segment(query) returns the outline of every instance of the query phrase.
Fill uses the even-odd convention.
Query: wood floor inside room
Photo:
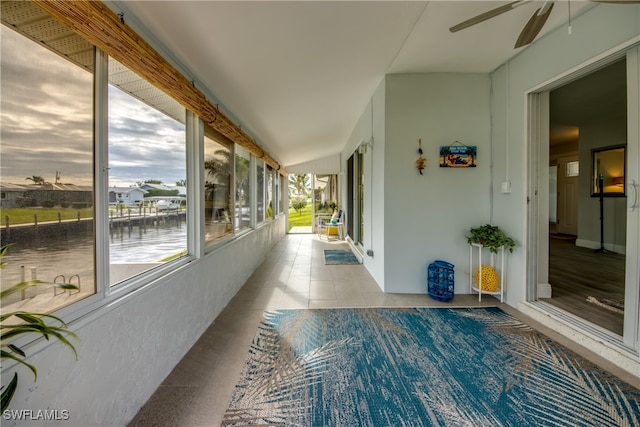
[[[623,307],[624,297],[625,256],[620,254],[595,252],[591,249],[575,246],[575,238],[551,235],[549,249],[549,281],[552,287],[552,298],[542,300],[619,335],[623,334],[623,312],[615,308]],[[594,299],[606,305],[607,307],[597,304]]]

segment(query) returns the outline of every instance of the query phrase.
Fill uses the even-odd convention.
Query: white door
[[[578,154],[572,156],[562,157],[558,159],[558,165],[557,186],[558,190],[557,197],[557,232],[562,234],[577,235],[578,231],[578,187],[579,171]]]

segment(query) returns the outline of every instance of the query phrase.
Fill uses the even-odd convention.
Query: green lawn
[[[313,205],[309,204],[298,213],[295,209],[291,208],[288,213],[289,217],[288,230],[295,226],[312,226],[312,206]]]
[[[86,208],[80,209],[55,207],[53,208],[9,208],[1,210],[2,221],[2,225],[6,225],[7,217],[9,217],[9,225],[27,224],[34,223],[34,217],[37,216],[37,222],[58,221],[60,213],[60,219],[64,220],[77,219],[80,212],[80,218],[93,218],[93,208]]]
[[[6,225],[6,217],[9,216],[9,225],[27,224],[34,223],[34,215],[37,215],[37,222],[58,221],[58,213],[62,220],[77,219],[79,212],[81,218],[93,218],[93,209],[89,208],[79,209],[53,207],[55,208],[14,208],[2,209],[2,225]],[[312,206],[309,204],[298,213],[293,209],[289,209],[289,222],[288,227],[289,231],[293,226],[312,226]]]
[[[312,226],[312,206],[313,205],[309,204],[298,213],[295,209],[291,208],[288,213],[289,217],[288,230],[290,230],[294,226]],[[325,211],[315,213],[324,213],[331,216],[331,211]]]

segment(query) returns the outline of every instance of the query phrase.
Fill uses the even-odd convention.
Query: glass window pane
[[[568,177],[572,177],[579,176],[579,161],[572,161],[566,163],[566,176]]]
[[[1,287],[3,291],[21,281],[37,279],[47,282],[73,283],[81,288],[79,292],[56,294],[51,286],[40,286],[16,293],[2,300],[2,311],[13,311],[19,303],[20,310],[51,312],[95,293],[95,273],[93,209],[93,80],[92,67],[83,68],[4,25],[0,25],[2,60],[0,113],[1,127],[0,164],[2,172],[2,245],[11,245],[2,260]]]
[[[186,193],[186,147],[185,110],[174,100],[113,59],[109,58],[109,158],[110,278],[111,284],[115,284],[187,254]]]
[[[251,215],[250,210],[250,154],[236,145],[235,162],[235,229],[238,230],[249,228]]]
[[[267,208],[266,213],[266,219],[268,220],[273,219],[274,215],[273,199],[274,173],[273,169],[271,167],[267,167],[266,193],[266,204]]]
[[[256,191],[257,199],[257,222],[260,223],[264,221],[265,217],[265,205],[264,207],[265,199],[265,171],[264,162],[258,159],[257,164],[257,193]]]
[[[211,133],[205,130],[204,145],[204,152],[205,198],[204,207],[205,229],[205,242],[209,244],[224,236],[233,232],[233,225],[231,219],[232,205],[231,194],[232,160],[234,155],[228,146],[216,141]]]
[[[275,178],[275,202],[274,204],[276,208],[274,213],[278,214],[282,213],[282,206],[281,183],[281,178],[280,174],[276,171],[274,174]]]
[[[364,226],[364,194],[365,182],[364,165],[363,154],[358,153],[356,158],[358,175],[357,199],[359,215],[358,222],[359,229],[358,236],[358,243],[362,245],[364,241],[364,235],[365,231]]]

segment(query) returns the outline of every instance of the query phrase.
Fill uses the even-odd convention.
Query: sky
[[[92,74],[25,38],[7,27],[0,25],[1,52],[0,89],[0,183],[29,184],[27,177],[40,176],[50,182],[55,182],[56,172],[60,173],[60,182],[81,185],[91,185],[93,172],[93,153]],[[129,186],[141,181],[152,179],[171,185],[186,178],[185,134],[184,125],[160,113],[110,85],[109,93],[109,186]]]

